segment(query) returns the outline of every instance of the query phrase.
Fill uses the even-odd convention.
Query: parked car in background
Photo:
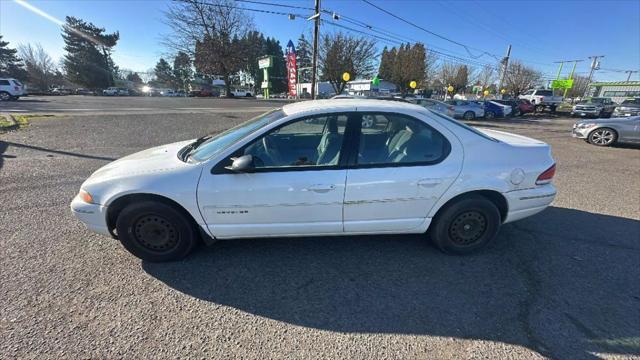
[[[96,92],[90,89],[82,88],[78,88],[73,92],[77,95],[81,95],[90,96],[96,95]]]
[[[599,98],[595,97],[593,98],[588,98],[580,101],[572,108],[571,116],[590,117],[599,117],[597,118],[611,117],[617,105],[609,98]]]
[[[510,116],[520,116],[527,113],[535,112],[535,107],[525,99],[507,99],[505,100],[493,100],[493,101],[503,105],[511,106],[511,111]]]
[[[621,104],[616,107],[614,111],[613,116],[617,117],[621,117],[634,116],[640,115],[640,98],[632,98],[630,99],[625,99]]]
[[[498,117],[505,117],[509,115],[511,111],[511,106],[501,104],[494,101],[484,100],[472,101],[476,103],[483,105],[485,113],[484,116],[487,119],[492,119]]]
[[[63,88],[53,88],[50,92],[51,95],[59,95],[57,96],[69,95],[73,93],[71,89]]]
[[[453,117],[454,115],[454,106],[450,105],[438,100],[432,99],[416,99],[415,102],[417,104],[433,111],[435,111],[448,116]]]
[[[110,87],[104,90],[103,90],[102,94],[106,96],[128,96],[129,94],[129,89],[125,88],[114,87]]]
[[[26,88],[21,82],[16,79],[10,78],[0,78],[0,101],[18,100],[22,96],[26,96]]]
[[[126,249],[141,259],[154,262],[179,260],[193,251],[198,243],[226,239],[289,236],[322,236],[407,233],[420,234],[446,253],[463,254],[481,249],[494,238],[503,224],[519,220],[543,211],[556,197],[556,189],[551,182],[556,171],[549,144],[528,137],[492,130],[477,130],[446,116],[409,103],[358,99],[296,102],[268,112],[222,133],[151,148],[112,162],[95,171],[82,185],[70,205],[72,213],[92,231],[117,238]],[[367,128],[362,127],[364,116],[376,116],[378,126]]]
[[[583,120],[576,122],[573,126],[572,136],[578,138],[582,139],[596,146],[609,146],[619,142],[624,143],[640,143],[640,116],[632,116],[628,117],[620,117],[608,119],[603,119]]]
[[[462,118],[466,120],[472,120],[476,118],[480,118],[485,116],[485,108],[483,104],[476,102],[464,100],[448,100],[444,102],[453,108],[453,116],[457,118]]]
[[[543,89],[533,89],[527,91],[523,94],[519,96],[520,99],[524,99],[530,101],[535,107],[536,111],[541,112],[546,108],[549,108],[553,112],[555,112],[556,107],[561,104],[563,100],[562,96],[553,96],[553,90]]]
[[[235,89],[231,91],[232,96],[235,97],[252,97],[254,96],[253,92],[249,90],[239,89]]]

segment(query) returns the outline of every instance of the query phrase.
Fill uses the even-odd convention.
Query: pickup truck
[[[552,112],[555,111],[556,107],[561,104],[563,100],[562,96],[553,96],[553,90],[541,89],[536,89],[534,90],[529,90],[523,94],[519,96],[519,99],[524,99],[530,102],[535,106],[535,110],[539,112],[543,111],[546,107],[550,108]]]
[[[250,90],[246,90],[236,89],[237,90],[232,90],[231,93],[234,97],[252,97],[254,96],[252,92]]]
[[[616,104],[609,98],[597,98],[595,97],[582,100],[575,105],[572,110],[571,114],[572,116],[591,117],[603,118],[606,117],[611,117],[611,116],[616,108]]]

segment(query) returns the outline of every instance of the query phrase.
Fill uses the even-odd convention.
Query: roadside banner
[[[293,42],[290,40],[287,45],[286,52],[287,65],[288,81],[288,88],[289,92],[288,92],[290,96],[296,96],[297,73],[296,54],[295,48]]]

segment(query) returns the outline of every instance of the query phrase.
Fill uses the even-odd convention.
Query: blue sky
[[[560,60],[585,59],[577,68],[577,73],[588,74],[588,55],[606,55],[601,61],[601,71],[596,72],[595,80],[624,80],[628,74],[614,71],[640,68],[640,0],[608,1],[502,1],[468,0],[463,1],[369,0],[374,3],[429,30],[466,45],[497,55],[502,56],[508,44],[512,44],[512,58],[519,59],[554,78],[558,65],[552,62]],[[162,36],[171,32],[163,22],[163,11],[171,1],[157,0],[24,0],[55,18],[63,20],[66,15],[76,16],[112,31],[119,30],[121,38],[114,51],[114,59],[121,68],[143,71],[153,67],[160,56],[167,53],[160,43]],[[426,43],[428,48],[466,58],[481,55],[480,51],[471,49],[471,55],[462,47],[424,32],[391,17],[360,0],[322,0],[323,8],[373,26],[385,33],[391,32],[399,37]],[[23,43],[40,43],[56,61],[64,54],[59,25],[20,6],[12,0],[0,0],[0,34],[14,46]],[[286,16],[250,12],[258,30],[277,39],[284,45],[291,39],[296,40],[302,32],[310,36],[312,31],[312,23],[301,18],[291,21]],[[242,7],[308,14],[308,10],[279,8],[238,2]],[[314,0],[256,0],[312,8]],[[495,64],[495,58],[486,55],[472,61]],[[334,31],[339,29],[330,25],[322,25],[321,31]],[[362,29],[342,19],[338,23],[356,29]],[[568,73],[570,67],[565,64],[564,73]],[[639,80],[637,72],[631,79]],[[379,41],[380,47],[388,44]]]

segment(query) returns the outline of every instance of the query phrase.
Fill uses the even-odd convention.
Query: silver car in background
[[[422,106],[433,111],[452,117],[454,116],[454,106],[450,105],[438,100],[432,99],[415,99],[411,100],[418,105]]]
[[[613,113],[614,118],[615,117],[636,116],[640,115],[640,98],[629,98],[631,99],[626,99],[619,105],[615,109]]]
[[[583,139],[591,144],[598,146],[609,146],[619,142],[624,143],[640,143],[640,116],[603,119],[583,120],[579,121],[574,124],[572,134],[573,137]]]
[[[464,100],[449,100],[444,103],[453,106],[454,112],[454,117],[459,118],[466,120],[472,120],[476,118],[480,118],[485,116],[485,112],[484,105],[480,104],[476,102]]]

